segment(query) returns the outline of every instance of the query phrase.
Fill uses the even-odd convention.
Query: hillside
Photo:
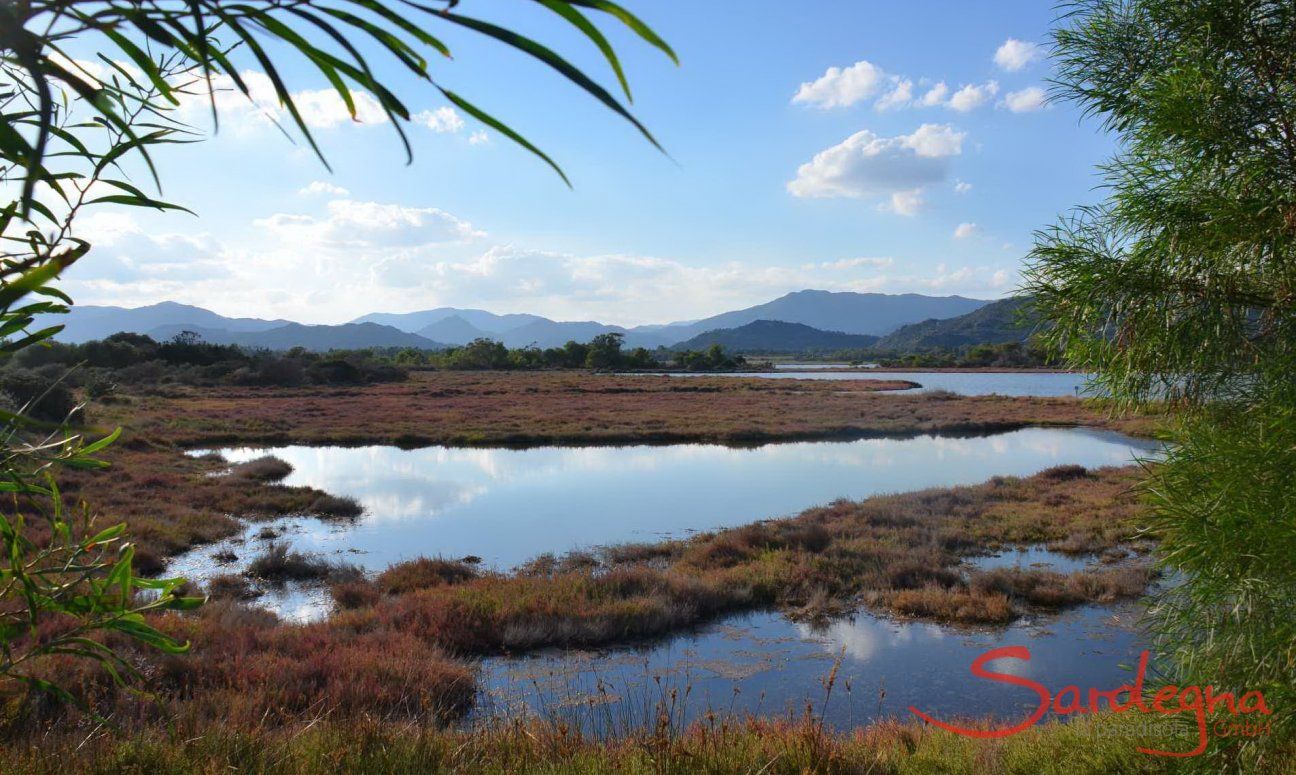
[[[1031,325],[1022,325],[1017,316],[1029,302],[1028,298],[1021,297],[996,301],[967,314],[948,319],[933,319],[905,326],[877,341],[875,349],[899,352],[910,352],[940,348],[951,349],[978,344],[996,344],[1025,341],[1031,333]]]
[[[956,296],[936,297],[913,294],[894,295],[874,293],[832,292],[816,290],[804,290],[791,293],[767,303],[710,317],[673,329],[682,340],[716,329],[732,329],[760,320],[778,321],[803,324],[824,331],[880,336],[890,333],[903,325],[933,318],[951,318],[974,311],[990,302]]]
[[[191,331],[207,342],[215,344],[234,344],[246,347],[284,350],[301,347],[314,351],[325,351],[337,349],[360,349],[374,347],[388,348],[444,349],[446,345],[417,335],[404,332],[389,326],[368,323],[331,326],[291,323],[264,331],[239,332],[222,329],[176,325],[160,327],[146,333],[158,341],[169,339],[182,331]]]
[[[67,315],[47,316],[40,321],[40,325],[63,325],[64,329],[55,337],[60,341],[76,343],[102,339],[119,332],[127,332],[144,334],[163,326],[175,326],[192,329],[205,328],[239,332],[263,331],[286,325],[291,321],[226,317],[199,307],[172,302],[164,302],[135,308],[105,306],[73,306]]]
[[[411,333],[420,333],[422,330],[453,317],[459,318],[475,328],[490,334],[498,334],[533,322],[548,320],[540,316],[528,314],[496,314],[484,310],[447,307],[432,309],[407,313],[371,313],[357,318],[349,322],[357,324],[372,323],[389,326]]]
[[[484,330],[474,325],[460,315],[454,315],[430,324],[412,333],[432,340],[442,342],[452,345],[464,345],[480,338],[500,338],[498,333]]]
[[[712,330],[675,345],[674,350],[703,350],[717,344],[733,352],[795,353],[872,347],[878,340],[877,336],[820,330],[803,324],[768,320],[759,320],[736,328]]]

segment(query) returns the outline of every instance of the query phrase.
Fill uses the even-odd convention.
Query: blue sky
[[[1111,152],[1111,141],[1067,104],[1040,104],[1050,71],[1043,47],[1055,12],[1042,2],[640,2],[626,2],[677,49],[681,66],[608,23],[603,25],[621,53],[635,97],[633,109],[670,153],[659,154],[627,124],[536,63],[459,30],[443,30],[456,60],[433,62],[436,78],[510,122],[562,164],[575,185],[570,191],[544,164],[445,104],[434,92],[385,63],[379,72],[391,78],[419,118],[409,129],[416,159],[408,167],[390,125],[345,120],[308,70],[288,67],[292,89],[304,93],[332,174],[301,144],[291,144],[256,111],[232,99],[217,137],[161,156],[166,198],[193,208],[199,217],[102,211],[90,213],[79,229],[97,245],[66,283],[79,302],[135,305],[171,298],[226,313],[334,323],[374,310],[402,311],[449,305],[628,324],[698,318],[805,288],[999,297],[1012,291],[1033,232],[1072,206],[1097,200],[1095,165]],[[612,87],[615,80],[590,44],[535,4],[463,0],[458,9],[526,29]],[[192,119],[206,128],[209,119],[196,108]]]

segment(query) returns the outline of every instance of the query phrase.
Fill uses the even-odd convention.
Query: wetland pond
[[[302,516],[248,524],[243,534],[175,557],[167,572],[200,581],[220,573],[237,573],[268,544],[270,533],[289,546],[375,571],[418,556],[481,557],[486,565],[505,570],[539,555],[617,543],[651,541],[797,513],[838,499],[982,482],[996,475],[1025,476],[1058,465],[1119,466],[1157,454],[1156,444],[1105,431],[1075,428],[1030,428],[983,436],[928,435],[847,441],[782,443],[746,448],[711,445],[556,447],[517,449],[286,446],[218,450],[232,464],[271,454],[294,466],[285,482],[357,499],[366,511],[359,519],[325,520]],[[1127,682],[1141,644],[1131,625],[1138,606],[1091,606],[1002,628],[971,630],[879,617],[866,613],[812,627],[766,611],[737,616],[651,643],[589,652],[559,651],[482,661],[480,712],[510,712],[520,707],[566,715],[577,723],[608,730],[655,706],[666,686],[676,687],[681,719],[711,710],[776,714],[803,713],[807,702],[822,703],[821,680],[840,658],[839,683],[825,712],[833,725],[850,725],[883,714],[906,714],[910,703],[934,714],[1015,715],[1036,696],[1028,690],[975,679],[967,672],[972,659],[987,649],[1008,644],[1029,646],[1035,659],[1002,667],[1058,687],[1067,682],[1110,689]],[[257,602],[289,619],[322,618],[332,607],[324,588],[291,585],[267,587]],[[976,562],[1052,566],[1067,572],[1097,559],[1066,559],[1033,546]],[[215,558],[229,551],[239,558],[223,564]]]

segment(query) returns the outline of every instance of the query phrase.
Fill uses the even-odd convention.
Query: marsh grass
[[[1128,489],[1136,470],[1069,467],[1026,478],[997,478],[983,485],[876,497],[859,502],[840,501],[788,519],[767,521],[674,541],[541,556],[510,573],[480,571],[463,563],[432,558],[397,564],[372,580],[353,579],[333,587],[334,600],[348,612],[337,623],[356,628],[384,628],[413,633],[459,655],[505,653],[548,647],[588,647],[660,636],[735,611],[775,607],[799,618],[824,618],[866,605],[881,613],[958,624],[1005,624],[1026,613],[1139,596],[1154,576],[1148,561],[1138,558],[1068,574],[1036,569],[967,570],[964,559],[1007,547],[1055,543],[1066,546],[1117,548],[1134,539],[1140,507]]]
[[[234,478],[264,482],[277,482],[287,477],[293,470],[292,465],[281,459],[270,455],[266,455],[258,458],[231,466],[228,475]]]
[[[1149,724],[1137,715],[1098,714],[1065,722],[1049,721],[1002,740],[972,740],[904,719],[889,718],[844,731],[825,724],[825,710],[850,687],[840,685],[834,668],[821,682],[819,696],[808,698],[804,712],[766,718],[735,714],[723,708],[707,709],[686,724],[685,709],[695,701],[691,687],[653,681],[632,696],[607,698],[608,688],[601,683],[589,698],[521,712],[504,711],[466,726],[443,727],[433,723],[398,723],[373,717],[350,717],[329,706],[314,707],[301,719],[286,725],[245,727],[226,719],[204,720],[187,708],[167,729],[143,726],[124,736],[119,729],[78,735],[51,732],[10,745],[5,766],[36,775],[67,772],[215,773],[233,770],[291,775],[322,772],[625,773],[942,773],[1159,773],[1176,771],[1176,761],[1138,753],[1137,747],[1182,750],[1195,731],[1172,723]],[[959,722],[968,728],[991,729],[1003,723],[985,719]],[[1283,759],[1264,771],[1282,772]]]
[[[347,519],[359,517],[364,513],[364,507],[355,499],[348,496],[338,496],[327,494],[322,494],[313,499],[307,509],[308,513],[321,517]]]
[[[245,575],[266,582],[280,584],[289,581],[329,581],[340,582],[353,581],[361,577],[362,573],[356,566],[339,563],[314,554],[292,551],[286,543],[272,542],[257,556],[249,562]]]

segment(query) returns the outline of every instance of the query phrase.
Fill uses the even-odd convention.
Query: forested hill
[[[675,345],[672,350],[704,350],[717,344],[728,350],[738,352],[795,353],[865,348],[873,346],[878,340],[876,336],[861,334],[849,334],[833,331],[825,331],[803,324],[769,320],[760,320],[735,328],[711,330]]]
[[[999,344],[1025,341],[1033,331],[1033,323],[1020,319],[1031,299],[1024,297],[1017,297],[994,302],[964,315],[946,319],[932,319],[904,326],[876,342],[875,349],[898,352],[911,352],[935,349],[953,349],[980,344]]]

